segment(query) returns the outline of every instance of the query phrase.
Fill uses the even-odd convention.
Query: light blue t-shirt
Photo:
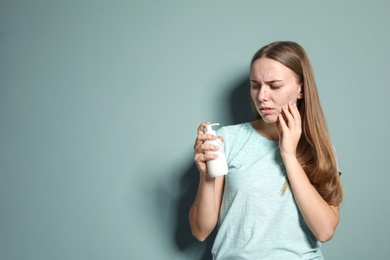
[[[308,227],[299,210],[289,188],[283,193],[283,187],[286,181],[286,173],[280,153],[278,142],[270,140],[262,136],[252,127],[251,122],[220,128],[217,133],[225,138],[224,144],[229,170],[225,178],[225,183],[223,197],[218,224],[218,232],[212,250],[213,259],[243,259],[251,260],[262,259],[291,260],[298,259],[323,259],[319,242]]]

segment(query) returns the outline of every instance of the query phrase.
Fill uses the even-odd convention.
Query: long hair
[[[255,53],[251,62],[251,68],[255,60],[263,57],[275,60],[292,70],[297,76],[302,86],[303,98],[298,100],[298,107],[302,121],[302,133],[297,148],[297,158],[310,181],[315,188],[328,204],[336,206],[340,205],[343,199],[343,190],[337,166],[337,160],[334,149],[330,139],[324,115],[321,106],[313,71],[308,57],[304,49],[298,44],[294,42],[284,41],[279,42],[275,42],[265,46]],[[261,119],[256,109],[256,118]],[[254,107],[253,100],[252,107]]]

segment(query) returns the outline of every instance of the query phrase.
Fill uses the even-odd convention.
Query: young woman
[[[198,129],[198,134],[194,147],[194,159],[200,174],[200,179],[196,198],[191,208],[189,218],[193,235],[200,241],[205,240],[218,223],[218,230],[212,251],[213,259],[324,259],[319,246],[333,237],[340,218],[339,206],[343,198],[343,192],[338,170],[334,149],[330,140],[318,95],[312,69],[306,53],[299,44],[292,42],[274,42],[260,49],[252,58],[250,70],[250,94],[257,119],[253,122],[223,127],[218,130],[218,137],[204,133],[204,128],[208,123],[202,123]],[[213,154],[204,154],[208,150],[217,150],[214,146],[204,142],[216,138],[220,138],[224,143],[229,170],[228,174],[214,179],[208,176],[206,161],[215,159]]]

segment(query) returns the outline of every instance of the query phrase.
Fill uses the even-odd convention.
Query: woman
[[[218,137],[203,133],[204,127],[209,123],[202,123],[198,129],[198,134],[194,147],[194,159],[200,174],[200,179],[197,194],[190,211],[190,223],[193,235],[200,241],[205,240],[218,223],[218,232],[212,249],[213,259],[324,259],[319,246],[332,238],[340,218],[339,206],[344,198],[334,150],[330,140],[318,95],[312,69],[306,53],[299,44],[292,42],[274,42],[260,49],[252,59],[250,70],[250,91],[252,102],[257,118],[254,122],[219,128]],[[219,137],[224,143],[229,170],[228,174],[214,179],[209,177],[206,162],[217,158],[212,154],[204,154],[208,150],[217,150],[214,146],[204,142]]]

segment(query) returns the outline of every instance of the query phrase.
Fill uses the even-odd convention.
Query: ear
[[[299,99],[303,99],[304,97],[303,88],[303,84],[304,83],[300,84],[298,91],[298,95],[297,98]]]

